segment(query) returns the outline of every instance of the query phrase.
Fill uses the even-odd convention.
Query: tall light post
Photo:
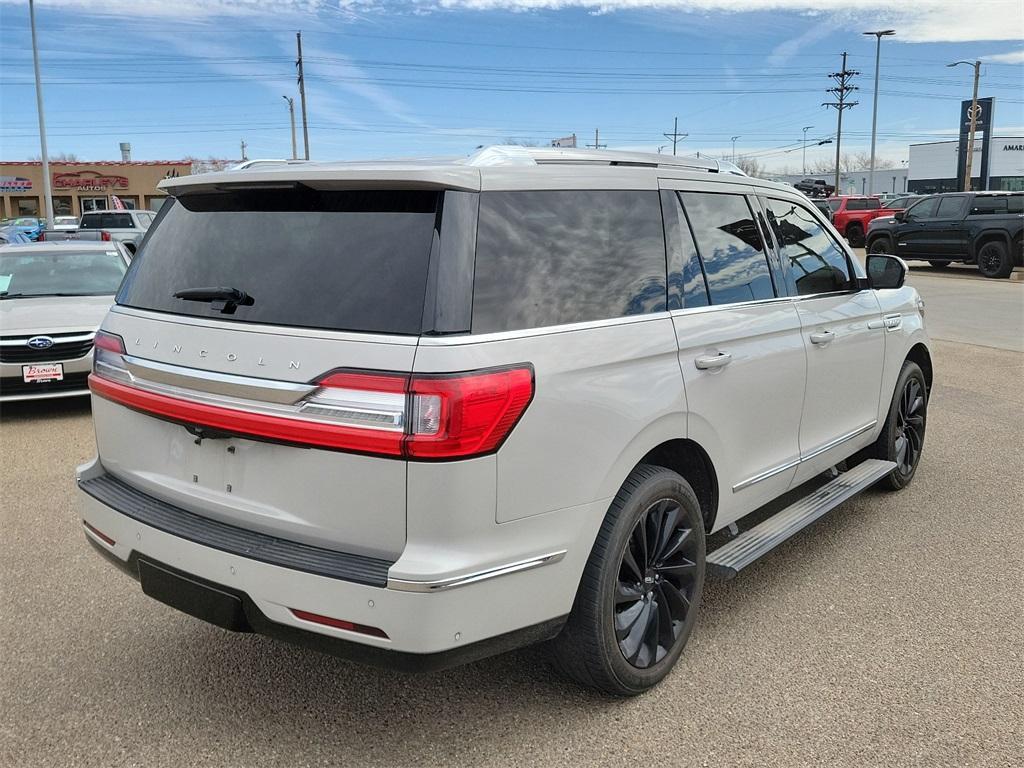
[[[974,78],[972,104],[969,111],[970,125],[966,160],[964,190],[969,192],[971,188],[973,155],[978,108],[978,92],[981,61],[970,62],[961,60],[947,65],[948,68],[963,64],[974,67]]]
[[[896,30],[889,29],[885,30],[863,32],[864,35],[876,37],[876,56],[873,101],[871,145],[868,194],[874,194],[875,163],[876,157],[877,116],[879,83],[880,51],[881,39],[886,36],[893,36]]]
[[[806,157],[807,135],[807,131],[815,126],[806,126],[802,128],[803,134],[803,145],[802,168],[802,174],[806,176]]]
[[[282,97],[288,104],[290,116],[292,155],[293,160],[297,159],[296,122],[295,124],[294,102],[294,98],[284,95]]]
[[[29,0],[30,21],[32,42],[38,117],[39,124],[44,197],[44,202],[46,217],[46,229],[52,229],[54,225],[53,201],[46,138],[40,70],[36,33],[34,9],[34,0]]]
[[[731,159],[734,164],[736,159],[736,155],[735,148],[736,140],[742,136],[731,136],[732,148],[732,157]]]

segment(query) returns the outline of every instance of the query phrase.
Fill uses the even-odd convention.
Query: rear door
[[[194,193],[166,205],[126,276],[116,306],[102,327],[123,340],[127,378],[114,368],[94,383],[93,403],[100,460],[109,473],[147,493],[201,515],[295,541],[372,556],[398,556],[405,542],[406,463],[395,449],[402,439],[406,398],[403,392],[423,323],[430,254],[436,247],[441,194],[435,191],[318,191],[298,186],[292,190]],[[197,288],[237,289],[235,300],[202,300]]]
[[[967,228],[965,218],[968,195],[947,195],[940,198],[934,219],[928,222],[929,247],[932,255],[943,257],[964,258],[967,254]]]
[[[682,305],[672,312],[688,406],[688,436],[706,449],[719,475],[719,525],[728,523],[788,490],[799,460],[799,427],[804,395],[806,360],[797,312],[784,290],[777,291],[778,266],[765,243],[751,189],[742,186],[662,180],[666,227],[678,244],[670,248],[669,283],[682,286]]]
[[[781,257],[789,293],[794,296],[807,358],[807,381],[799,432],[801,462],[793,482],[799,485],[850,453],[851,441],[864,441],[877,422],[884,352],[884,330],[875,293],[860,286],[850,258],[811,209],[799,201],[777,197],[761,198]]]

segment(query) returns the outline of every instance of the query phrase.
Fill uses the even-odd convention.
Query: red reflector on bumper
[[[387,634],[382,630],[378,628],[329,617],[296,609],[289,609],[296,617],[302,620],[331,627],[355,632],[381,638],[388,639]]]
[[[109,546],[113,546],[117,543],[113,539],[103,533],[87,522],[83,520],[83,526],[90,532],[100,539]]]

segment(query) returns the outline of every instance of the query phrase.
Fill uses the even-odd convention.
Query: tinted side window
[[[969,215],[994,215],[1008,212],[1007,203],[1007,198],[990,198],[978,197],[973,200],[969,211]]]
[[[961,209],[964,197],[945,197],[940,200],[936,215],[937,218],[950,218],[957,217]]]
[[[776,199],[770,199],[767,204],[768,217],[778,242],[791,293],[806,295],[849,290],[856,286],[846,256],[807,209],[802,206]]]
[[[861,200],[856,200],[852,199],[847,201],[846,210],[851,211],[866,210],[866,205],[865,201]]]
[[[907,212],[907,218],[923,219],[933,218],[937,208],[939,199],[932,197],[921,201],[913,205]]]
[[[666,270],[664,234],[658,192],[654,191],[514,191],[481,193],[477,242],[472,331],[482,333],[549,326],[664,311],[666,307]]]
[[[765,249],[749,206],[744,195],[684,192],[680,195],[693,231],[706,274],[711,303],[720,304],[773,298],[775,294],[766,259]]]
[[[705,306],[709,303],[706,283],[689,223],[683,210],[677,192],[665,190],[661,192],[668,256],[668,309]]]

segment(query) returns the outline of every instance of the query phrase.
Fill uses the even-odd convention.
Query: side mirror
[[[901,210],[900,211],[896,211],[893,215],[896,221],[903,223],[906,219],[906,212]]]
[[[868,254],[866,261],[866,268],[870,285],[875,289],[897,289],[903,286],[908,270],[907,264],[897,257],[885,254]]]

